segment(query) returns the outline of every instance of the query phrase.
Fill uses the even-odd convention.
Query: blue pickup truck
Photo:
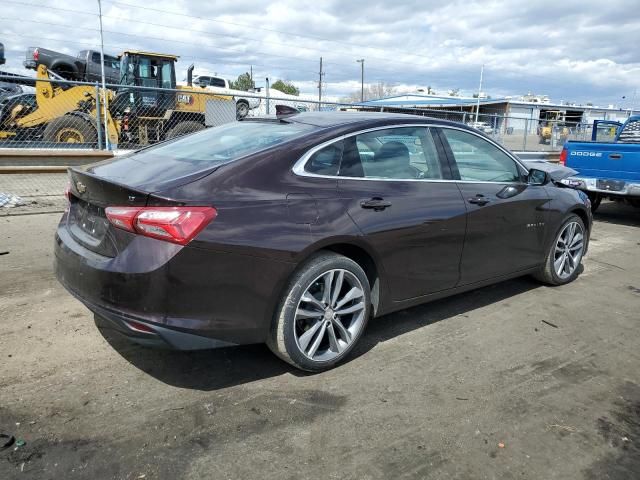
[[[592,211],[596,211],[603,197],[624,202],[640,208],[640,115],[629,116],[625,123],[598,120],[594,122],[591,142],[575,141],[566,142],[560,156],[560,163],[577,171],[576,175],[564,180],[568,185],[586,192],[592,202]]]

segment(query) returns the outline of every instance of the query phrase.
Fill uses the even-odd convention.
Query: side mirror
[[[549,177],[547,172],[533,168],[529,170],[527,177],[527,183],[531,185],[537,186],[546,185],[549,181]]]

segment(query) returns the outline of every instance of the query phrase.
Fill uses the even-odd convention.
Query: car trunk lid
[[[66,227],[73,238],[86,248],[96,253],[110,257],[114,257],[131,241],[132,235],[114,228],[108,221],[105,212],[106,206],[144,206],[149,196],[148,192],[119,184],[72,167],[69,171],[69,211],[67,217]]]

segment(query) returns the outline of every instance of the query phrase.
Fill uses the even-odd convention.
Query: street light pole
[[[102,91],[103,101],[102,103],[104,123],[104,130],[105,146],[107,150],[111,149],[108,133],[108,101],[107,97],[106,88],[104,60],[104,51],[103,30],[102,19],[101,0],[97,0],[98,4],[99,12],[100,38],[101,48],[101,69]],[[97,128],[100,128],[99,124]]]
[[[480,77],[479,88],[477,98],[477,102],[475,120],[476,124],[478,121],[479,110],[480,102],[480,96],[482,88],[483,73],[484,65],[484,63],[481,68]]]
[[[358,59],[357,62],[361,64],[361,102],[364,102],[364,64],[365,60],[363,59]]]

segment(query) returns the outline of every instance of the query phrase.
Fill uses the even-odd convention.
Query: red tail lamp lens
[[[111,224],[118,228],[146,236],[184,245],[188,244],[203,228],[217,216],[217,210],[212,207],[107,207],[106,214]]]
[[[566,165],[567,155],[567,149],[565,148],[563,148],[559,158],[559,163],[562,165]]]

